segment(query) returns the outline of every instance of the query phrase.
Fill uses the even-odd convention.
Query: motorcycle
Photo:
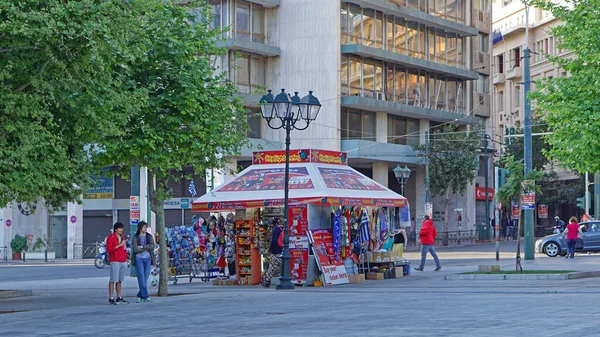
[[[110,260],[108,252],[106,250],[106,245],[105,243],[100,246],[99,250],[99,254],[95,256],[94,263],[95,267],[99,269],[103,269],[106,265],[110,265]],[[129,239],[128,238],[126,246],[127,256],[127,266],[130,267],[131,247],[131,240]]]

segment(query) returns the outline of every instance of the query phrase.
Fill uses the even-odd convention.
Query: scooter
[[[106,245],[102,244],[99,249],[99,254],[95,256],[94,265],[99,269],[103,269],[106,265],[110,265],[110,260],[108,252],[106,250]],[[127,264],[129,268],[130,266],[131,248],[131,240],[128,239],[127,242],[126,246],[127,256]]]

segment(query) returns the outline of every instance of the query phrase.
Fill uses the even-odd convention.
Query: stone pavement
[[[595,319],[590,319],[598,309],[598,278],[591,278],[575,280],[455,281],[444,280],[444,276],[477,269],[477,265],[495,263],[489,252],[473,253],[440,250],[439,254],[443,265],[442,272],[433,272],[433,261],[429,258],[424,272],[414,272],[412,276],[392,280],[370,281],[356,285],[345,285],[325,288],[299,287],[292,291],[279,291],[253,286],[217,287],[195,280],[191,283],[183,282],[169,287],[172,296],[165,298],[154,297],[155,303],[110,306],[106,304],[106,276],[58,280],[14,281],[2,282],[2,276],[8,269],[0,269],[0,289],[32,289],[35,296],[0,301],[0,336],[100,336],[128,335],[145,336],[186,335],[227,336],[457,336],[561,336],[566,334],[577,336],[600,336],[600,329]],[[539,256],[534,261],[523,261],[523,269],[567,269],[586,271],[600,269],[600,255],[581,255],[572,260]],[[135,279],[128,277],[123,287],[125,296],[133,300],[138,289]],[[514,253],[502,253],[501,268],[513,270],[514,266]],[[406,253],[414,263],[419,253]]]

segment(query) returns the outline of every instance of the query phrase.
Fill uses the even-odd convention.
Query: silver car
[[[567,251],[567,244],[566,239],[562,238],[562,233],[560,234],[555,234],[546,236],[537,240],[535,244],[535,251],[538,253],[544,253],[550,257],[554,257],[558,255],[566,255]],[[588,221],[579,223],[581,229],[583,233],[583,249],[580,244],[578,244],[577,252],[600,251],[600,221]]]

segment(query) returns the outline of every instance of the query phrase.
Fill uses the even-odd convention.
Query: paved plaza
[[[170,285],[171,296],[164,298],[154,297],[155,303],[109,306],[106,302],[106,287],[108,270],[98,270],[90,264],[45,267],[0,265],[0,289],[33,289],[34,296],[0,300],[0,336],[111,336],[118,335],[151,336],[186,335],[221,336],[532,336],[600,336],[600,327],[593,317],[598,308],[598,277],[573,280],[498,280],[494,281],[470,280],[448,281],[445,276],[476,270],[478,264],[494,264],[493,245],[438,249],[443,266],[442,272],[433,272],[433,262],[429,260],[424,272],[415,272],[409,277],[325,288],[299,287],[292,291],[279,291],[252,286],[215,287],[197,280]],[[533,261],[523,261],[524,269],[555,269],[585,271],[600,270],[600,256],[584,254],[572,260],[539,256]],[[515,245],[504,244],[500,264],[504,270],[514,270],[514,253],[507,252]],[[124,296],[134,300],[137,289],[135,278],[126,278]],[[418,253],[407,253],[414,266]],[[43,275],[36,275],[36,270],[44,271]]]

